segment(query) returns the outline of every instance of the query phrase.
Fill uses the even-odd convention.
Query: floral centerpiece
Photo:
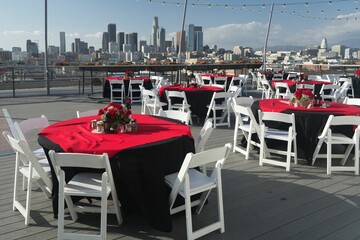
[[[125,78],[129,78],[133,77],[133,74],[135,74],[131,71],[125,71]]]
[[[307,89],[299,89],[297,90],[296,90],[292,99],[291,100],[291,101],[294,105],[295,103],[300,106],[305,107],[306,107],[313,101],[314,97],[314,95],[311,90]]]
[[[100,109],[98,115],[100,115],[101,120],[104,122],[104,132],[109,133],[117,132],[121,132],[131,120],[131,110],[124,105],[115,103],[110,103],[104,108]]]

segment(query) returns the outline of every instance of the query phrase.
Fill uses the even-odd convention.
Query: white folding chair
[[[89,116],[94,116],[98,115],[99,110],[89,110],[85,111],[76,111],[77,117],[77,118]]]
[[[233,96],[233,93],[229,92],[214,92],[210,103],[207,107],[208,109],[205,121],[210,118],[211,118],[214,126],[215,129],[216,127],[217,126],[226,126],[230,127],[230,101]],[[219,116],[217,112],[218,111],[222,113]]]
[[[31,118],[24,120],[20,122],[15,122],[14,125],[16,131],[19,138],[18,140],[23,140],[27,143],[29,142],[28,141],[26,137],[27,134],[33,130],[40,130],[48,126],[49,126],[49,124],[48,120],[45,115],[40,116],[42,117],[36,118]],[[35,150],[33,150],[34,155],[38,158],[41,159],[46,157],[45,153],[43,149],[44,148],[39,148]]]
[[[161,102],[158,96],[155,92],[155,90],[151,90],[143,89],[142,91],[143,103],[141,112],[144,114],[146,113],[146,109],[148,109],[150,115],[158,115],[159,110],[163,108],[161,107],[167,106],[167,103]]]
[[[291,92],[289,87],[287,83],[279,82],[275,82],[274,86],[275,90],[275,98],[292,98],[293,94]]]
[[[289,114],[274,112],[265,112],[259,111],[260,133],[260,157],[259,164],[261,166],[265,163],[273,165],[285,167],[287,172],[290,170],[290,166],[291,158],[295,158],[294,159],[295,164],[297,164],[297,146],[296,139],[295,116],[293,113]],[[285,151],[277,148],[277,149],[266,147],[265,143],[265,139],[271,139],[280,141],[287,142],[287,150]],[[267,125],[269,121],[272,122],[288,124],[289,126],[287,130],[283,130],[275,128],[269,127]],[[279,155],[286,155],[285,163],[282,159],[272,158],[271,160],[271,153]]]
[[[339,85],[331,84],[323,84],[319,93],[322,99],[325,100],[337,101],[338,96],[340,87]]]
[[[141,102],[141,91],[140,86],[144,85],[143,84],[143,80],[129,80],[128,96],[129,96],[132,103],[139,102]]]
[[[275,94],[275,93],[268,81],[269,80],[263,79],[259,82],[261,82],[262,88],[262,99],[266,99],[273,98],[273,97]]]
[[[275,73],[277,74],[273,74],[272,80],[284,80],[284,78],[283,74],[279,73]]]
[[[296,84],[296,88],[297,90],[300,89],[306,89],[311,90],[311,91],[314,95],[315,91],[315,84],[304,84],[306,83],[302,84],[303,83],[299,84]]]
[[[123,103],[124,98],[125,94],[124,81],[122,80],[111,80],[110,82],[109,80],[110,88],[110,101],[113,102],[119,102]]]
[[[326,157],[327,161],[327,174],[331,174],[332,171],[353,171],[355,175],[359,175],[359,149],[360,127],[360,117],[356,116],[338,116],[330,115],[326,123],[321,135],[317,138],[320,138],[313,154],[312,163],[313,166],[317,158],[322,158]],[[344,134],[340,132],[333,132],[332,127],[335,126],[345,126],[352,127],[356,126],[353,136],[349,137]],[[332,145],[349,145],[346,149],[344,154],[336,154],[332,153]],[[355,157],[353,166],[344,166],[354,146]],[[343,166],[333,166],[332,161],[333,158],[342,158],[340,164]],[[324,143],[327,144],[327,154],[319,154],[321,148]]]
[[[336,96],[336,101],[339,102],[343,102],[346,97],[348,97],[348,91],[350,87],[350,83],[345,81],[340,87],[338,91],[337,90],[335,94]]]
[[[164,117],[170,118],[173,119],[178,120],[187,125],[189,125],[190,119],[190,112],[186,112],[175,110],[163,110],[161,108],[158,115]]]
[[[195,151],[196,153],[204,151],[204,147],[211,134],[213,131],[213,127],[212,120],[210,119],[208,119],[204,124],[199,134],[195,140],[194,142],[195,146]]]
[[[340,77],[338,81],[338,84],[342,86],[346,81],[347,83],[348,91],[346,92],[346,96],[354,97],[355,96],[354,94],[354,90],[352,82],[352,78],[350,77]],[[348,92],[349,90],[350,92],[350,93]]]
[[[202,81],[204,85],[212,85],[213,83],[213,81],[210,76],[201,76]]]
[[[231,144],[229,143],[222,147],[216,148],[194,154],[192,153],[188,153],[185,158],[179,172],[165,176],[165,183],[172,188],[169,198],[170,213],[174,214],[185,209],[186,219],[187,239],[195,239],[219,229],[222,234],[225,230],[224,215],[223,207],[222,188],[221,169],[231,149]],[[200,213],[212,189],[217,188],[217,205],[218,219],[216,222],[197,230],[193,231],[192,220],[192,213],[191,208],[197,205],[196,214]],[[193,169],[195,168],[210,163],[216,163],[210,176]],[[179,194],[181,196],[185,199],[185,204],[180,206],[175,207],[174,204]],[[194,195],[202,193],[200,199],[192,201],[190,197]]]
[[[122,222],[122,217],[120,209],[120,203],[117,194],[109,161],[108,155],[105,153],[101,155],[76,153],[56,153],[52,150],[49,150],[49,156],[59,183],[58,218],[58,239],[106,239],[106,234],[108,206],[108,198],[111,193],[116,216],[119,226]],[[78,217],[71,196],[76,196],[100,198],[101,203],[100,209],[96,206],[92,206],[80,208],[82,212],[101,212],[100,235],[82,234],[75,232],[64,232],[64,200],[66,203],[73,221],[77,221]],[[80,168],[104,170],[102,173],[88,172],[79,172],[68,181],[66,183],[66,174],[63,168],[67,168]]]
[[[168,104],[168,110],[177,110],[187,112],[189,112],[191,117],[191,112],[190,107],[191,107],[188,103],[186,95],[184,91],[172,91],[166,90],[165,93],[167,98]],[[190,117],[190,124],[192,124],[192,120]],[[181,101],[180,102],[180,103],[177,102]]]
[[[214,81],[213,85],[220,86],[226,90],[227,77],[214,77]]]
[[[260,143],[251,138],[255,134],[260,135],[260,128],[250,108],[238,105],[233,101],[233,107],[236,119],[235,124],[233,142],[233,152],[239,152],[245,155],[245,159],[247,160],[249,159],[250,149],[253,145],[260,148]],[[239,133],[245,138],[247,142],[246,149],[244,149],[238,145],[238,141]]]
[[[15,122],[14,122],[7,109],[3,108],[1,108],[3,113],[4,117],[5,118],[12,135],[15,139],[20,139],[20,137],[18,135],[14,125]]]
[[[16,154],[14,182],[13,205],[13,210],[17,210],[24,216],[25,220],[25,225],[29,225],[30,212],[31,208],[32,186],[33,183],[37,183],[40,188],[43,192],[47,198],[51,198],[52,185],[51,174],[51,169],[48,160],[46,159],[39,160],[33,153],[26,142],[23,140],[18,140],[12,137],[10,133],[4,131],[3,135],[6,140],[15,152]],[[20,172],[27,181],[26,190],[27,190],[25,202],[25,206],[21,204],[19,197],[18,182],[19,177],[17,176]]]

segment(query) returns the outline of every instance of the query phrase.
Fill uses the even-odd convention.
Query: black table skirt
[[[121,206],[122,212],[125,213],[124,218],[126,222],[126,214],[140,214],[146,219],[150,226],[160,231],[169,232],[173,229],[169,210],[168,197],[171,189],[166,186],[164,179],[165,175],[179,171],[185,156],[188,152],[195,152],[193,139],[186,136],[182,136],[123,150],[116,155],[110,158],[110,162],[113,172],[114,180]],[[43,147],[46,153],[51,149],[57,152],[64,152],[57,144],[52,142],[45,137],[40,135],[38,139],[39,144]],[[52,192],[54,216],[57,216],[58,208],[58,181],[52,168],[53,190]],[[65,169],[67,176],[69,179],[77,173],[77,169]]]
[[[358,77],[352,77],[352,83],[354,91],[354,97],[356,98],[360,98],[360,78]]]
[[[331,114],[339,116],[339,114],[335,114],[330,112],[313,112],[297,110],[296,111],[288,111],[284,111],[284,113],[295,113],[295,121],[297,136],[297,148],[303,150],[304,154],[304,158],[311,164],[313,153],[315,149],[318,142],[318,136],[321,134],[329,116]],[[340,126],[342,127],[332,128],[334,132],[341,132],[349,136],[353,136],[353,128],[345,126]],[[251,107],[253,113],[256,119],[258,119],[259,101],[255,101]],[[276,125],[271,127],[280,128],[285,128],[289,126],[278,123]],[[272,144],[271,142],[268,144]]]
[[[110,98],[110,85],[109,80],[105,80],[105,82],[103,86],[103,98]],[[148,81],[144,81],[143,85],[145,89],[146,89],[150,90],[154,88],[153,87],[151,80],[146,80]],[[128,96],[129,80],[124,80],[125,94],[125,96]]]

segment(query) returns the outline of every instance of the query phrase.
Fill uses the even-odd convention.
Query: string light
[[[332,5],[332,1],[329,1],[329,5]]]
[[[286,6],[285,2],[283,5],[284,9]]]

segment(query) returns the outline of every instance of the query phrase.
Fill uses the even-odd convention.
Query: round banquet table
[[[159,94],[161,102],[168,102],[166,97],[165,90],[172,91],[183,91],[185,92],[188,103],[191,107],[190,108],[192,115],[196,115],[197,117],[202,119],[206,117],[207,111],[207,107],[210,103],[214,92],[222,92],[225,90],[222,88],[211,86],[204,85],[199,88],[190,86],[191,87],[184,87],[180,85],[172,85],[168,86],[164,86],[159,89]]]
[[[195,151],[193,138],[189,126],[183,124],[176,121],[147,115],[133,114],[133,118],[137,120],[138,130],[134,132],[113,134],[93,133],[90,127],[91,120],[99,118],[98,116],[93,116],[67,120],[53,124],[39,132],[38,141],[46,153],[51,149],[57,152],[74,152],[96,154],[108,153],[118,195],[123,213],[130,214],[134,213],[142,215],[152,227],[158,230],[168,232],[172,230],[172,226],[168,201],[170,190],[166,185],[164,179],[165,175],[179,171],[186,153]],[[57,216],[57,206],[58,182],[52,169],[53,189],[53,205],[54,215]],[[70,177],[80,170],[66,168],[66,172]]]
[[[294,113],[295,117],[297,137],[297,146],[304,151],[304,156],[310,165],[312,158],[312,156],[318,141],[318,137],[321,133],[329,116],[330,115],[341,116],[360,116],[360,107],[336,102],[329,102],[330,106],[326,108],[318,107],[306,108],[298,107],[296,108],[288,104],[288,100],[276,99],[256,100],[251,107],[252,111],[258,120],[258,110],[265,112],[271,112]],[[334,129],[334,131],[340,131],[349,136],[353,136],[353,128],[341,127]],[[281,128],[285,126],[278,123],[276,127]]]
[[[274,89],[275,85],[275,83],[278,82],[286,83],[289,87],[291,92],[295,92],[296,90],[296,85],[299,84],[314,84],[315,86],[315,93],[319,93],[321,89],[323,84],[331,84],[331,82],[322,81],[312,80],[305,81],[301,82],[302,81],[284,80],[271,80],[271,85]]]
[[[105,80],[103,88],[103,97],[106,98],[110,98],[110,81],[113,80],[124,80],[125,94],[125,96],[128,96],[129,80],[143,80],[143,84],[144,88],[149,90],[153,88],[152,82],[151,81],[149,77],[139,76],[138,77],[126,78],[122,76],[108,76],[110,77],[106,77]]]

